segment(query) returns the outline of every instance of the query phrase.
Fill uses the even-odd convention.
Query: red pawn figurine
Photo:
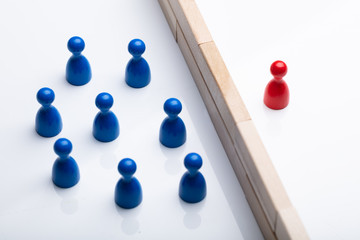
[[[286,75],[287,71],[287,67],[285,63],[281,61],[278,60],[273,63],[272,64],[270,68],[271,73],[274,77],[267,85],[265,90],[264,97],[264,102],[266,106],[272,109],[277,110],[285,108],[288,105],[289,101],[289,91],[288,87],[286,83],[282,78]]]

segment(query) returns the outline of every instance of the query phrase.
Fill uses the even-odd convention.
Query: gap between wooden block
[[[219,136],[248,199],[256,199],[257,207],[250,205],[265,237],[268,231],[267,227],[270,227],[270,232],[276,232],[279,239],[290,239],[294,237],[294,229],[302,230],[302,236],[307,236],[306,232],[294,209],[295,214],[289,215],[280,221],[279,213],[284,209],[293,208],[259,137],[242,100],[236,89],[228,71],[199,11],[194,0],[169,0],[170,8],[176,19],[176,38],[190,69],[208,110]],[[297,223],[300,227],[293,228],[285,219],[292,223]],[[263,214],[258,214],[260,209]]]
[[[212,95],[227,128],[234,143],[237,151],[248,175],[252,186],[258,198],[273,231],[275,231],[279,211],[290,207],[291,203],[273,165],[248,113],[245,106],[242,101],[218,50],[214,42],[208,42],[199,45],[204,61],[197,62],[206,83]],[[299,218],[295,221],[302,225],[298,228],[304,230],[304,236],[306,233]]]
[[[175,40],[177,39],[176,32],[177,21],[174,13],[172,9],[168,0],[158,0],[161,8],[169,25],[172,32],[174,36]]]
[[[226,116],[224,120],[231,134],[236,128],[236,122],[241,121],[249,120],[250,116],[235,86],[218,50],[196,5],[195,1],[191,0],[169,0],[171,6],[191,51],[209,89],[222,116]],[[213,78],[216,76],[219,80]]]
[[[266,239],[276,239],[274,234],[257,197],[240,160],[235,150],[234,145],[222,119],[211,95],[204,81],[201,73],[190,50],[185,38],[179,26],[178,27],[178,44],[188,65],[197,86],[205,104],[214,126],[230,161],[242,188],[245,193],[245,195],[260,228],[263,234]]]
[[[170,0],[179,24],[177,28],[177,37],[182,32],[197,65],[214,101],[216,106],[220,113],[231,136],[232,141],[235,143],[239,134],[238,123],[251,120],[248,112],[235,86],[218,50],[209,33],[196,6],[195,2],[191,0]],[[277,174],[271,162],[261,141],[260,140],[257,150],[263,154],[261,161],[271,167],[267,169],[272,173],[267,173],[262,177],[263,172],[258,172],[263,168],[254,165],[252,155],[244,155],[249,157],[242,157],[241,159],[249,176],[253,188],[258,197],[273,231],[275,231],[275,227],[277,215],[277,211],[283,207],[287,207],[291,204],[278,178]],[[263,177],[271,176],[275,177],[271,181],[279,183],[274,190],[272,184],[265,184]],[[242,149],[248,149],[245,147],[241,146]],[[241,141],[237,143],[246,143]],[[259,154],[253,156],[260,156]]]
[[[235,147],[236,151],[241,157],[243,161],[245,169],[261,203],[272,227],[279,239],[308,239],[306,231],[300,219],[292,205],[282,184],[270,159],[252,121],[246,121],[238,123],[238,129],[235,141]],[[292,214],[281,216],[281,213],[290,213]],[[285,216],[285,222],[282,218]]]
[[[290,208],[280,210],[278,214],[278,216],[276,226],[276,235],[277,235],[279,239],[287,239],[306,240],[310,238],[306,235],[306,231],[294,207],[290,207]]]
[[[214,42],[208,42],[199,45],[202,57],[198,60],[199,68],[204,77],[204,79],[211,92],[220,112],[231,135],[233,140],[236,129],[236,124],[239,122],[250,120],[250,116],[241,98],[224,62]]]
[[[189,42],[187,38],[190,49],[194,46],[198,45],[199,43],[203,43],[207,42],[212,41],[212,37],[200,13],[194,0],[168,0],[170,5],[179,24],[182,28],[185,38],[190,34],[195,38]]]

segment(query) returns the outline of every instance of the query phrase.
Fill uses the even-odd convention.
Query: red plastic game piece
[[[267,84],[264,95],[264,102],[266,106],[272,109],[277,110],[285,108],[288,105],[289,101],[289,91],[288,87],[286,83],[283,79],[287,72],[287,67],[285,63],[281,61],[278,60],[273,63],[272,64],[270,68],[271,74],[272,74],[274,78]]]

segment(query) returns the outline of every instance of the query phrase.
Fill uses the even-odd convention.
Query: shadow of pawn
[[[117,158],[115,154],[111,152],[103,154],[100,158],[100,163],[103,168],[109,170],[114,170],[112,169],[116,168]]]
[[[205,204],[206,200],[204,200],[196,204],[188,203],[179,198],[179,201],[181,206],[185,213],[184,217],[183,218],[183,223],[185,227],[192,230],[197,228],[200,227],[202,221],[201,216],[199,213],[201,211]]]
[[[60,207],[61,211],[66,214],[68,215],[72,215],[76,213],[77,212],[79,207],[78,205],[78,201],[76,197],[78,190],[78,186],[66,189],[55,186],[57,185],[52,184],[55,192],[61,198]]]
[[[200,155],[196,153],[189,153],[184,160],[184,164],[187,170],[183,175],[180,181],[179,188],[179,192],[180,202],[182,207],[186,213],[183,220],[184,224],[187,228],[192,229],[198,228],[201,224],[201,217],[198,213],[201,209],[205,203],[204,199],[206,196],[207,191],[205,179],[199,171],[202,165],[202,159]]]
[[[172,175],[176,175],[181,171],[182,167],[182,163],[179,158],[179,156],[182,156],[185,150],[185,147],[182,146],[177,148],[168,148],[164,146],[159,142],[160,147],[161,151],[166,158],[166,160],[164,166],[165,169],[168,174]]]
[[[55,192],[62,198],[61,207],[62,211],[66,214],[73,214],[77,211],[78,207],[78,202],[75,197],[77,190],[77,185],[80,179],[80,173],[79,168],[75,160],[70,155],[72,148],[72,143],[68,139],[64,138],[60,138],[55,142],[54,146],[54,150],[58,157],[55,161],[53,165],[52,172],[52,180]]]
[[[122,177],[118,181],[115,187],[115,194],[114,198],[119,214],[123,216],[122,228],[124,233],[130,235],[134,234],[138,231],[139,227],[139,223],[137,219],[137,216],[140,210],[139,206],[141,203],[143,198],[141,185],[137,178],[133,176],[136,171],[137,167],[135,161],[129,158],[124,158],[119,162],[118,167],[118,171]]]
[[[116,209],[118,213],[123,219],[121,223],[121,228],[124,233],[128,235],[133,235],[139,232],[140,226],[140,224],[138,220],[138,216],[141,210],[141,205],[135,208],[131,209],[126,209],[122,208],[115,204]]]

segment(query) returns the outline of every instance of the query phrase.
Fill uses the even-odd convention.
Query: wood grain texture
[[[208,86],[218,108],[233,139],[236,131],[236,124],[239,122],[250,120],[250,116],[242,100],[226,66],[214,42],[213,41],[205,43],[199,45],[201,52],[201,58],[198,62],[200,70],[204,77],[205,81]]]
[[[168,0],[159,0],[159,3],[161,8],[164,13],[165,17],[166,18],[170,28],[173,34],[175,39],[177,39],[176,32],[177,21],[174,13],[172,9]]]
[[[308,239],[306,231],[296,211],[291,204],[280,180],[265,149],[246,108],[236,88],[217,48],[198,9],[194,0],[168,0],[171,8],[163,8],[163,12],[171,10],[176,19],[176,39],[187,63],[212,120],[215,128],[244,192],[255,217],[263,234],[266,239]]]
[[[236,135],[235,142],[235,148],[243,161],[245,169],[261,203],[262,206],[274,231],[278,212],[281,209],[289,208],[291,204],[280,180],[262,142],[252,121],[238,122],[238,131],[235,131]]]
[[[212,37],[196,5],[195,1],[191,0],[169,0],[170,5],[180,26],[182,26],[182,31],[184,32],[184,36],[192,35],[192,39],[186,39],[192,52],[193,51],[193,47],[199,44],[207,42],[212,41]]]
[[[196,5],[195,1],[191,0],[169,0],[170,5],[174,12],[176,18],[183,33],[185,37],[189,47],[195,60],[200,67],[200,62],[203,61],[203,58],[199,45],[205,43],[213,41],[212,37]]]
[[[303,225],[300,221],[300,219],[296,211],[293,207],[288,207],[290,208],[280,210],[278,214],[279,215],[277,219],[276,230],[276,235],[277,235],[279,239],[291,239],[302,240],[309,239],[306,233],[306,231]]]
[[[228,157],[235,172],[238,172],[237,177],[245,193],[247,200],[261,230],[266,239],[276,239],[271,227],[266,217],[264,212],[245,171],[244,167],[234,147],[234,144],[216,105],[205,82],[201,73],[182,32],[180,26],[178,26],[178,44],[186,61],[189,65],[189,69],[197,86],[205,104],[211,119]]]

